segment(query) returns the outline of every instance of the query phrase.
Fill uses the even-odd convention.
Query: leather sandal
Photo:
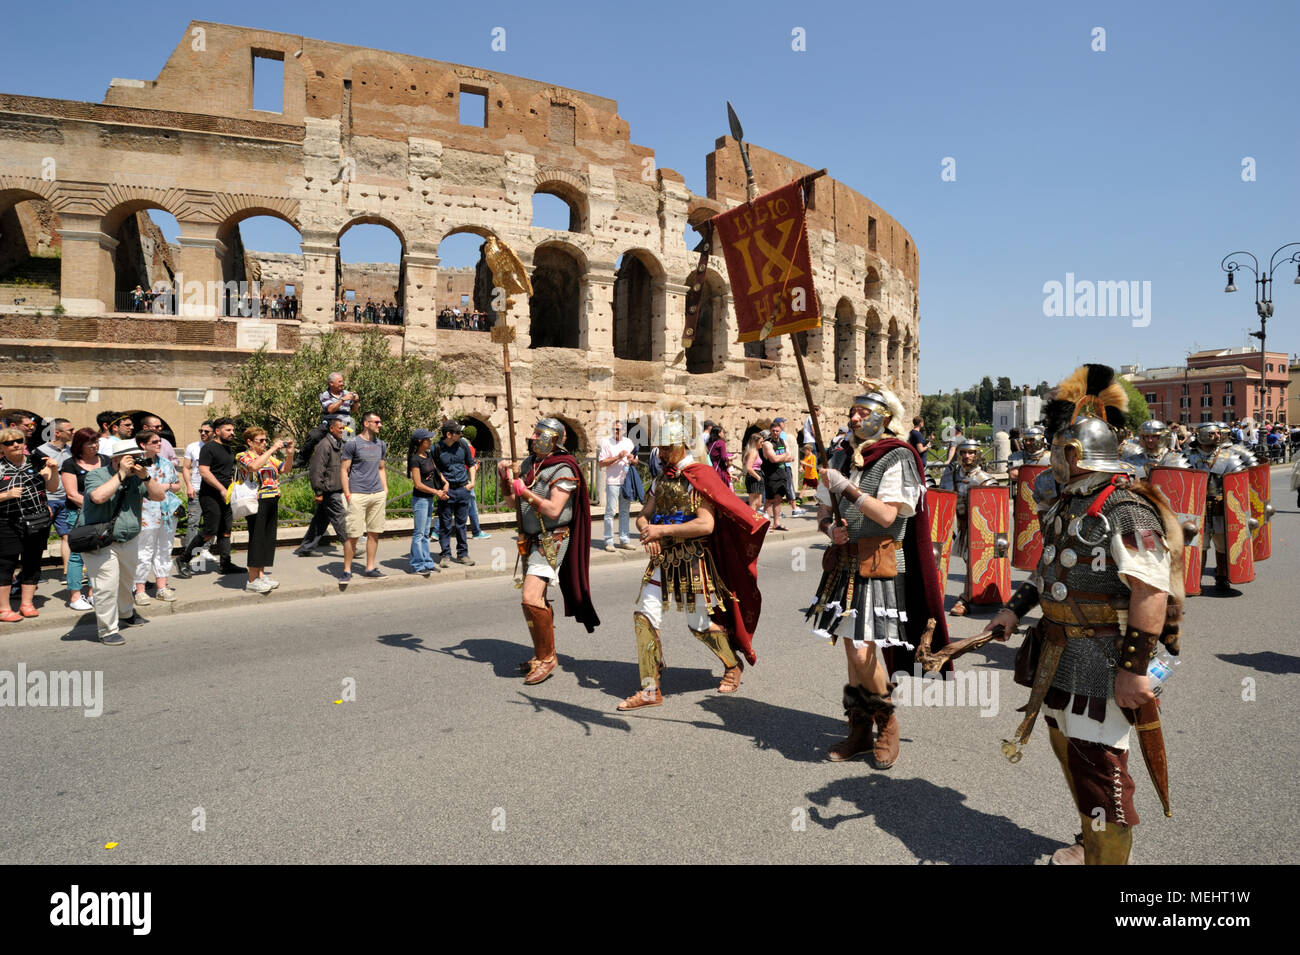
[[[959,617],[967,615],[968,611],[968,607],[964,599],[965,598],[960,598],[949,612],[950,615]]]
[[[726,669],[718,688],[719,693],[734,693],[740,686],[742,681],[741,679],[744,667],[743,660],[737,656],[737,666]]]
[[[1085,852],[1082,833],[1076,835],[1074,844],[1057,850],[1052,854],[1050,864],[1055,865],[1085,865]]]
[[[39,616],[39,613],[33,604],[21,604],[19,610],[22,617],[35,617]]]
[[[657,686],[652,693],[648,690],[639,691],[621,702],[616,708],[620,711],[626,711],[642,707],[662,705],[662,692]]]

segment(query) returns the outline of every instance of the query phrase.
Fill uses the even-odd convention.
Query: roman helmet
[[[1154,453],[1162,449],[1165,445],[1169,430],[1165,423],[1157,419],[1150,419],[1141,424],[1138,430],[1139,439],[1144,449],[1149,453]]]
[[[539,420],[535,426],[537,437],[530,440],[529,445],[530,452],[537,457],[545,457],[556,451],[567,453],[564,444],[566,437],[566,427],[556,418],[544,418]]]
[[[689,453],[697,438],[694,416],[681,399],[669,399],[664,401],[652,412],[651,443],[660,449],[660,460],[666,467],[674,466]]]
[[[1200,449],[1207,452],[1216,449],[1222,442],[1222,432],[1219,422],[1203,422],[1196,427],[1196,443]]]
[[[1023,434],[1022,441],[1023,453],[1033,455],[1040,453],[1045,448],[1046,444],[1043,429],[1035,426],[1027,429]]]
[[[887,436],[902,437],[901,426],[905,413],[901,402],[893,392],[880,383],[869,379],[859,379],[865,391],[854,398],[850,408],[862,408],[867,412],[852,434],[858,442],[871,442]]]
[[[1061,484],[1069,483],[1071,469],[1065,452],[1072,446],[1077,452],[1076,466],[1085,471],[1136,475],[1136,468],[1118,459],[1118,429],[1123,425],[1128,402],[1126,393],[1115,377],[1114,370],[1106,365],[1088,363],[1078,368],[1057,386],[1045,409],[1046,435],[1051,441],[1051,465],[1054,478]]]

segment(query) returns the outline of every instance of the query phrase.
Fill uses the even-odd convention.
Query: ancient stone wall
[[[779,412],[793,418],[802,402],[789,339],[772,340],[749,352],[739,344],[724,263],[717,255],[709,261],[708,321],[689,357],[680,347],[688,279],[697,261],[685,238],[687,225],[744,200],[744,176],[736,143],[725,136],[705,158],[706,196],[693,195],[677,171],[656,166],[653,150],[633,143],[612,99],[488,70],[252,29],[194,21],[155,80],[114,80],[101,105],[0,94],[0,213],[22,199],[44,198],[59,215],[63,247],[61,298],[69,312],[92,319],[111,312],[121,278],[114,262],[144,246],[127,225],[149,207],[170,211],[182,227],[174,256],[175,278],[201,293],[185,299],[181,320],[216,318],[222,306],[201,291],[242,278],[253,259],[282,287],[291,275],[302,305],[300,334],[311,337],[333,327],[338,275],[363,298],[367,267],[353,277],[339,261],[339,237],[360,222],[389,227],[401,244],[401,262],[392,272],[407,315],[394,347],[447,361],[461,383],[458,407],[505,435],[500,349],[480,334],[437,329],[435,314],[475,276],[457,274],[449,291],[438,257],[439,242],[452,233],[495,234],[518,253],[539,294],[513,302],[515,392],[521,422],[543,412],[560,414],[593,443],[607,422],[670,395],[686,396],[738,435]],[[823,325],[801,336],[816,400],[828,409],[844,407],[862,374],[885,378],[914,410],[919,349],[918,253],[913,239],[890,215],[829,175],[816,184],[809,216],[809,241]],[[238,223],[252,215],[275,215],[301,232],[302,256],[261,259],[238,244]],[[279,112],[253,109],[253,65],[257,57],[283,62],[284,90]],[[751,155],[760,189],[770,189],[815,168],[753,145]],[[554,231],[531,226],[534,194],[556,195],[570,207],[570,229]]]

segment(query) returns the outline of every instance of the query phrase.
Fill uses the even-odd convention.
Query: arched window
[[[853,342],[855,317],[852,303],[846,298],[841,298],[836,305],[835,316],[835,380],[839,383],[854,382]]]
[[[351,303],[345,304],[342,320],[358,321],[362,323],[396,325],[404,324],[405,316],[404,302],[405,282],[404,268],[405,240],[395,226],[382,219],[366,217],[350,221],[339,233],[339,252],[336,276],[336,306],[341,293],[345,299],[347,290],[354,293]]]
[[[531,279],[534,293],[529,299],[531,348],[551,347],[578,348],[580,344],[580,318],[584,267],[577,250],[558,244],[540,246],[534,253]]]

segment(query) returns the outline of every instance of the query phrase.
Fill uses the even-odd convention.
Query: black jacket
[[[342,492],[341,473],[341,455],[343,442],[327,433],[318,443],[313,451],[309,466],[309,479],[314,492],[320,494],[327,492]]]

